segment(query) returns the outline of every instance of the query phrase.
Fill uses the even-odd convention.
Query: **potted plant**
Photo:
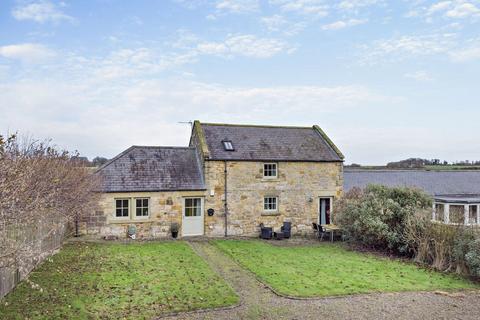
[[[179,230],[179,224],[175,222],[174,221],[171,225],[170,230],[173,238],[177,238]]]

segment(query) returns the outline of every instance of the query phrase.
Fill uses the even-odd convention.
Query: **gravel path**
[[[239,266],[228,257],[207,242],[189,242],[193,249],[208,262],[213,269],[217,272],[234,288],[241,298],[241,305],[227,310],[218,310],[183,314],[166,318],[175,319],[397,319],[476,319],[480,319],[480,291],[451,294],[444,294],[420,292],[372,294],[333,298],[322,298],[311,300],[293,300],[277,296],[269,289],[263,285],[250,273]]]

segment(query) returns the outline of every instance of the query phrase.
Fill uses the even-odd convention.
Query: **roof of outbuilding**
[[[369,184],[379,184],[389,186],[399,186],[416,187],[422,189],[427,193],[433,196],[442,195],[476,195],[480,194],[480,171],[436,171],[414,170],[349,170],[347,168],[344,172],[344,190],[348,191],[355,187],[363,188]]]
[[[186,147],[161,147],[139,146],[132,146],[114,158],[98,169],[96,173],[101,176],[102,184],[101,191],[106,192],[164,191],[197,190],[204,190],[205,186],[199,160],[195,149]]]
[[[202,123],[196,122],[195,124],[200,125],[205,139],[206,146],[208,149],[209,160],[265,161],[299,161],[328,162],[343,161],[343,156],[334,144],[318,126],[306,127],[264,126]],[[221,141],[231,141],[235,151],[226,151]]]

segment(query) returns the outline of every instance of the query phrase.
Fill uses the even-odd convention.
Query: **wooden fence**
[[[28,223],[20,224],[0,225],[0,299],[8,293],[36,267],[48,257],[56,252],[61,246],[67,231],[67,222],[57,217],[53,217],[43,216],[41,221],[31,221]]]

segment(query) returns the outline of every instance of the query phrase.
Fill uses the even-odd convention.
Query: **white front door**
[[[183,212],[182,231],[182,236],[195,236],[204,234],[204,221],[203,198],[197,197],[190,198],[184,198]]]

